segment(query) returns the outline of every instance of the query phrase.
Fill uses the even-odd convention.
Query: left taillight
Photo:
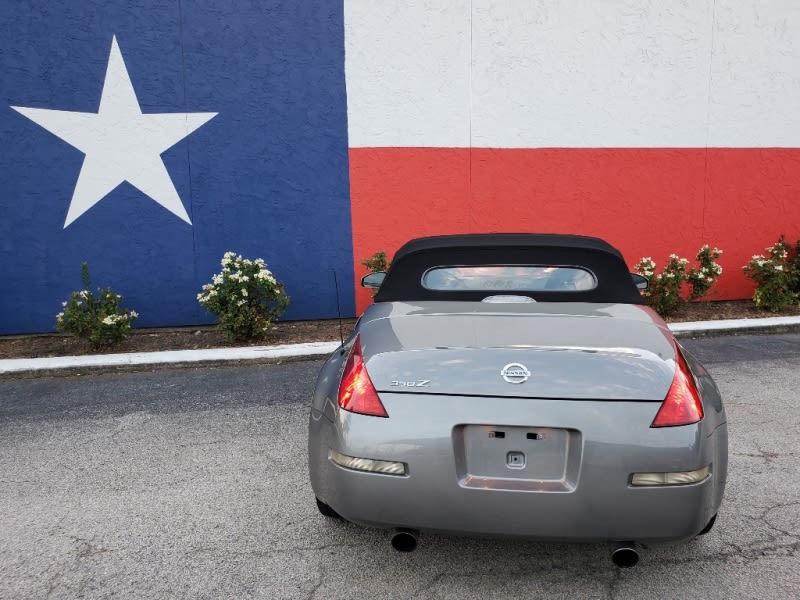
[[[687,425],[701,421],[704,415],[702,401],[689,367],[679,349],[676,348],[676,369],[671,386],[650,427],[669,427]]]
[[[342,409],[359,414],[382,417],[389,417],[379,398],[366,369],[361,348],[360,337],[356,337],[352,347],[343,372],[338,391],[338,404]]]

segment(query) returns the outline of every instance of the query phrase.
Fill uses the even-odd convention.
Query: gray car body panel
[[[543,539],[583,541],[625,540],[651,542],[683,540],[696,535],[719,509],[725,487],[727,467],[727,425],[721,398],[712,378],[694,358],[685,353],[703,401],[705,419],[691,426],[650,428],[672,380],[678,346],[664,322],[647,307],[624,304],[561,303],[491,304],[480,302],[379,302],[365,312],[350,339],[323,365],[312,405],[309,427],[309,467],[314,494],[348,520],[368,526],[399,527],[472,535],[504,535]],[[355,336],[359,334],[367,368],[389,418],[370,417],[341,410],[337,404],[339,378]],[[680,486],[633,487],[629,484],[632,473],[690,471],[710,465],[711,475],[699,483]],[[405,477],[346,470],[329,460],[331,449],[350,456],[404,462],[409,468]],[[505,382],[500,370],[510,362],[525,364],[531,375],[523,384]],[[505,459],[511,453],[521,453],[526,466],[512,469]]]

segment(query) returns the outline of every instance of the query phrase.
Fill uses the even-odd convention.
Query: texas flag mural
[[[1,4],[0,173],[0,257],[4,273],[0,307],[0,333],[51,331],[62,300],[80,285],[80,263],[89,262],[95,284],[114,287],[140,315],[136,326],[188,325],[211,320],[194,298],[227,250],[265,259],[293,298],[286,319],[332,318],[338,313],[334,273],[340,282],[338,303],[344,316],[358,313],[370,300],[357,286],[362,259],[421,235],[485,231],[539,231],[600,235],[619,247],[633,265],[643,254],[662,261],[672,252],[691,257],[704,242],[722,247],[724,272],[716,298],[746,297],[751,290],[739,267],[780,234],[800,238],[800,44],[800,6],[776,0],[698,0],[693,2],[496,0],[264,0],[254,3],[154,0],[57,3]]]

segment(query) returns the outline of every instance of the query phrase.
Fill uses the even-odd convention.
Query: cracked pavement
[[[605,545],[574,545],[508,540],[456,538],[422,535],[418,551],[403,555],[390,549],[387,533],[327,519],[318,515],[307,480],[306,451],[307,400],[319,367],[320,361],[261,366],[206,368],[0,381],[0,598],[242,598],[295,599],[382,598],[453,599],[522,597],[579,598],[794,598],[800,589],[800,484],[798,480],[800,335],[714,337],[682,342],[706,364],[724,393],[729,420],[730,448],[729,482],[720,518],[711,534],[690,543],[644,549],[639,567],[622,571],[612,566]]]

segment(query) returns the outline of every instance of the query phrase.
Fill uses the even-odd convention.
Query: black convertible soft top
[[[594,273],[598,283],[594,289],[582,291],[544,290],[524,293],[539,301],[643,304],[643,300],[631,277],[621,253],[607,242],[595,237],[559,234],[499,234],[466,234],[418,238],[405,243],[396,253],[386,277],[374,299],[377,302],[400,301],[447,300],[480,301],[493,290],[432,290],[422,286],[422,276],[431,268],[441,266],[508,265],[542,265],[583,267]],[[499,294],[508,293],[503,290],[494,290]]]

